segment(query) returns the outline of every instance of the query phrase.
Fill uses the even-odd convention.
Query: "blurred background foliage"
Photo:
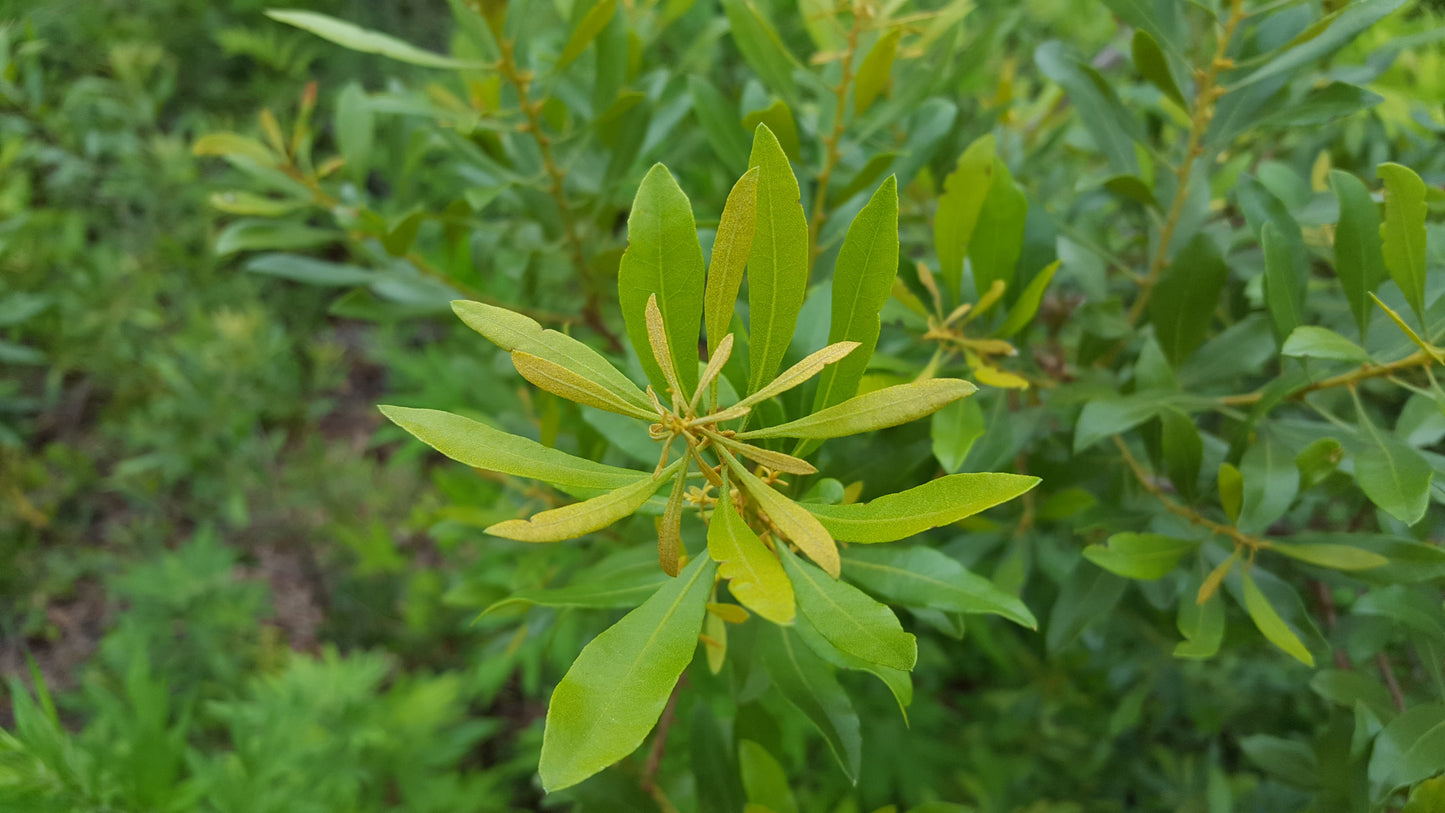
[[[723,810],[742,795],[773,810],[1096,811],[1352,810],[1390,799],[1331,766],[1360,763],[1359,736],[1393,716],[1391,688],[1413,707],[1437,704],[1441,652],[1346,608],[1364,588],[1333,573],[1279,574],[1343,605],[1311,648],[1397,663],[1403,689],[1364,669],[1309,671],[1263,643],[1240,614],[1215,659],[1175,660],[1175,605],[1187,578],[1133,591],[1080,557],[1083,542],[1161,512],[1106,444],[1075,450],[1068,433],[1089,395],[1159,372],[1131,347],[1121,384],[1098,377],[1053,407],[1001,388],[940,421],[837,453],[836,466],[886,446],[907,453],[875,456],[887,479],[917,481],[935,472],[1027,466],[1046,480],[1036,504],[933,536],[938,547],[1026,597],[1045,633],[970,619],[965,634],[921,613],[918,681],[906,725],[884,687],[844,677],[864,724],[864,765],[856,787],[835,770],[824,746],[776,699],[683,705],[659,767],[643,754],[568,793],[544,799],[534,776],[546,698],[579,649],[617,613],[541,606],[475,616],[516,591],[565,583],[617,549],[616,535],[542,550],[482,535],[480,528],[552,498],[532,485],[441,464],[379,419],[377,401],[455,410],[600,459],[627,461],[653,453],[612,444],[612,424],[522,385],[505,359],[452,321],[446,302],[459,296],[510,305],[621,354],[613,290],[632,193],[650,164],[665,161],[694,200],[705,245],[758,122],[773,128],[794,161],[815,235],[817,269],[828,268],[848,222],[885,174],[899,176],[906,288],[892,304],[872,376],[911,377],[928,361],[924,321],[906,303],[927,300],[933,209],[960,152],[988,133],[1029,204],[1017,265],[1028,276],[1063,261],[1019,361],[1001,364],[1038,381],[1096,359],[1129,335],[1114,269],[1152,251],[1160,223],[1151,188],[1188,125],[1188,112],[1132,69],[1130,6],[1169,10],[1177,4],[979,0],[860,5],[870,25],[855,28],[826,1],[513,2],[503,29],[485,17],[492,3],[319,0],[295,5],[397,37],[460,64],[436,68],[357,53],[265,16],[261,0],[4,0],[0,13],[0,673],[9,678],[0,734],[0,809],[22,811],[646,810]],[[1275,354],[1258,283],[1265,261],[1233,191],[1246,174],[1291,209],[1313,249],[1338,216],[1320,179],[1332,167],[1373,181],[1378,163],[1407,164],[1437,190],[1445,176],[1445,8],[1409,3],[1256,97],[1248,128],[1210,131],[1228,146],[1202,175],[1187,215],[1237,251],[1219,330],[1183,376],[1222,387],[1268,380],[1263,358]],[[1373,513],[1344,475],[1299,499],[1289,520],[1439,544],[1439,504],[1414,529]],[[1246,47],[1267,54],[1347,3],[1248,3],[1268,16]],[[1377,390],[1369,409],[1427,451],[1445,436],[1438,410]],[[887,59],[875,98],[838,97],[841,53],[853,68]],[[1184,51],[1197,57],[1210,38],[1205,1],[1176,20]],[[1236,415],[1209,428],[1205,488],[1230,450]],[[804,312],[799,349],[822,345],[817,296]],[[1079,99],[1097,76],[1110,116],[1101,123]],[[1439,612],[1440,564],[1425,558],[1423,589]],[[1159,460],[1158,428],[1139,430],[1135,454]],[[1370,349],[1399,343],[1377,314]],[[1111,127],[1147,145],[1109,153]],[[699,697],[728,681],[694,668]],[[1330,324],[1350,322],[1342,299],[1321,307]],[[1428,243],[1440,270],[1438,198]],[[949,359],[964,374],[990,359]]]

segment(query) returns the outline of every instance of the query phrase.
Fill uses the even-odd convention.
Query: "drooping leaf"
[[[755,500],[776,528],[830,575],[836,578],[840,569],[840,562],[836,543],[823,524],[801,506],[775,491],[724,450],[719,449],[720,453],[732,474],[751,497]]]
[[[872,391],[791,422],[738,433],[738,439],[782,437],[823,439],[874,431],[902,424],[926,416],[956,400],[970,395],[978,389],[971,383],[957,379],[931,379]]]
[[[474,70],[487,69],[487,64],[459,60],[419,48],[387,34],[362,28],[351,23],[318,13],[300,10],[271,9],[264,12],[272,19],[302,29],[350,50],[379,55],[405,63],[429,68]]]
[[[1266,639],[1285,652],[1308,666],[1314,667],[1314,657],[1304,645],[1294,630],[1289,627],[1256,584],[1249,571],[1245,570],[1241,574],[1245,610]]]
[[[711,359],[732,320],[738,293],[753,244],[756,221],[757,191],[760,168],[750,168],[736,183],[729,194],[720,219],[708,268],[704,301],[705,322],[708,353]]]
[[[859,719],[847,696],[827,665],[800,639],[795,631],[784,627],[772,626],[760,631],[762,659],[773,685],[788,702],[800,711],[824,738],[838,763],[851,781],[856,781],[861,765],[861,742]]]
[[[913,635],[904,631],[892,610],[846,582],[823,572],[780,547],[783,566],[793,584],[799,610],[825,639],[841,651],[869,662],[906,671],[913,669],[917,655],[916,641]]]
[[[580,56],[606,26],[616,12],[617,0],[598,0],[587,12],[572,31],[553,69],[559,71]]]
[[[598,463],[571,455],[458,415],[436,410],[381,405],[380,410],[391,421],[453,460],[477,468],[544,481],[571,493],[592,493],[614,490],[634,485],[652,474]]]
[[[1229,275],[1229,271],[1214,241],[1206,234],[1200,231],[1183,247],[1161,274],[1149,304],[1149,314],[1156,338],[1165,355],[1176,368],[1182,365],[1204,341]]]
[[[995,158],[993,179],[974,228],[967,252],[971,266],[977,295],[982,298],[989,292],[996,280],[1012,285],[1022,250],[1028,206],[1027,198],[1014,180],[1002,160]]]
[[[826,640],[804,616],[799,616],[791,629],[814,653],[828,663],[838,668],[867,672],[878,678],[892,693],[906,721],[908,708],[913,700],[913,686],[910,673],[866,661],[843,652]]]
[[[1376,739],[1368,767],[1368,774],[1374,799],[1381,801],[1393,790],[1407,786],[1440,772],[1441,766],[1445,764],[1445,704],[1429,703],[1408,708],[1388,724]]]
[[[529,542],[556,542],[575,538],[604,528],[619,520],[636,512],[661,486],[670,477],[683,467],[684,457],[670,465],[657,478],[651,476],[605,494],[577,503],[541,512],[526,520],[516,519],[503,521],[485,529],[487,533],[500,537]]]
[[[1368,355],[1362,348],[1339,334],[1325,328],[1316,326],[1299,326],[1290,333],[1280,353],[1287,357],[1312,358],[1358,363],[1365,363],[1370,360]]]
[[[1397,164],[1387,163],[1379,166],[1377,171],[1385,186],[1385,217],[1381,232],[1385,266],[1415,312],[1421,326],[1428,329],[1425,319],[1426,246],[1427,236],[1425,221],[1428,208],[1425,200],[1427,187],[1417,174],[1408,168]]]
[[[1105,545],[1088,545],[1083,552],[1084,557],[1100,567],[1117,575],[1132,579],[1147,580],[1159,579],[1172,572],[1180,559],[1198,546],[1198,542],[1151,533],[1138,533],[1124,532],[1111,535]]]
[[[1168,61],[1159,44],[1145,28],[1135,28],[1131,49],[1135,69],[1157,89],[1183,109],[1188,109],[1188,105],[1170,68]]]
[[[715,564],[709,557],[701,556],[638,608],[588,643],[552,694],[548,709],[539,769],[544,788],[550,792],[572,786],[636,750],[657,721],[679,676],[694,657],[708,594],[712,587]]]
[[[634,199],[628,222],[628,245],[619,265],[619,298],[628,336],[658,394],[669,388],[650,348],[645,317],[646,302],[655,294],[665,327],[668,343],[686,397],[690,396],[697,383],[698,338],[703,312],[705,270],[690,203],[666,167],[657,163],[645,176]]]
[[[956,296],[960,293],[963,265],[972,237],[994,180],[995,145],[992,133],[975,140],[960,156],[953,171],[944,180],[944,193],[940,196],[933,224],[934,247],[940,263],[940,273],[948,289]]]
[[[808,278],[809,256],[808,228],[801,204],[799,187],[787,158],[773,133],[761,124],[756,131],[748,168],[760,167],[757,195],[757,220],[752,249],[747,267],[749,290],[749,356],[750,366],[748,392],[754,392],[772,379],[787,350],[803,303]]]
[[[1364,337],[1374,308],[1368,296],[1386,277],[1380,229],[1380,212],[1364,184],[1353,175],[1336,170],[1330,173],[1329,180],[1340,207],[1340,216],[1335,231],[1334,247],[1335,269],[1362,337]]]
[[[1193,420],[1181,410],[1167,409],[1160,413],[1161,427],[1161,451],[1165,470],[1171,482],[1180,494],[1191,501],[1196,497],[1203,460],[1203,443],[1200,433]]]
[[[521,351],[564,367],[606,388],[621,400],[650,414],[655,414],[650,402],[638,387],[598,352],[579,340],[553,330],[543,328],[533,319],[506,309],[477,302],[459,300],[452,303],[453,312],[468,326],[506,352]]]
[[[730,592],[747,608],[776,624],[791,624],[796,610],[793,589],[776,555],[766,547],[728,501],[724,499],[714,511],[709,526],[707,541],[709,555],[719,563],[719,576],[728,581]]]
[[[1036,477],[1005,473],[962,473],[945,476],[904,491],[879,497],[869,502],[835,506],[811,505],[805,506],[838,541],[861,543],[881,543],[899,540],[929,529],[954,522],[1010,500],[1032,489],[1040,480]]]
[[[881,328],[879,312],[888,299],[897,273],[899,245],[898,226],[898,200],[896,178],[890,175],[851,223],[839,253],[834,270],[829,344],[846,341],[858,342],[860,346],[839,362],[824,370],[820,377],[813,404],[814,412],[839,404],[854,395],[872,357]]]
[[[987,579],[970,572],[955,559],[930,547],[861,547],[850,550],[844,558],[844,574],[862,587],[897,604],[968,614],[996,614],[1031,629],[1037,629],[1037,621],[1027,606],[1017,597],[1004,591]]]
[[[854,116],[862,116],[873,102],[889,87],[891,71],[903,31],[902,27],[893,27],[882,34],[869,50],[859,66],[854,86]],[[838,111],[837,115],[842,115],[842,111]]]
[[[1177,627],[1185,640],[1176,645],[1173,651],[1174,657],[1186,659],[1199,660],[1211,658],[1217,653],[1222,642],[1225,630],[1225,615],[1222,596],[1213,595],[1202,604],[1194,600],[1203,581],[1195,577],[1182,594],[1177,613]]]

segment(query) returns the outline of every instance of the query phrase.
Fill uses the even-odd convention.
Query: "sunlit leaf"
[[[1111,535],[1105,545],[1091,545],[1084,548],[1083,555],[1097,565],[1117,575],[1132,579],[1143,580],[1159,579],[1172,572],[1180,559],[1199,545],[1197,541],[1174,538],[1158,534],[1125,532]]]
[[[785,437],[824,439],[873,431],[902,424],[928,415],[956,400],[972,395],[977,389],[972,383],[956,379],[931,379],[872,391],[790,422],[739,433],[738,439]]]
[[[1244,603],[1246,611],[1261,633],[1272,643],[1285,652],[1308,666],[1314,667],[1313,656],[1301,641],[1295,631],[1288,626],[1264,594],[1259,589],[1249,571],[1245,570],[1241,575]]]
[[[869,502],[835,506],[811,505],[805,506],[838,541],[866,543],[890,542],[909,537],[931,528],[952,523],[1012,499],[1028,491],[1041,481],[1036,477],[1005,473],[962,473],[945,476],[904,491],[879,497]]]
[[[729,500],[723,500],[715,510],[709,525],[707,540],[709,555],[719,563],[719,576],[729,581],[729,590],[744,606],[776,624],[791,624],[795,615],[794,591],[775,554],[769,550],[737,513]]]
[[[654,420],[657,416],[655,411],[642,409],[630,403],[605,386],[552,361],[515,349],[511,354],[514,366],[525,379],[539,388],[577,403],[645,420]]]
[[[905,671],[912,670],[917,658],[916,640],[913,635],[904,631],[892,610],[851,585],[823,572],[784,549],[779,549],[783,565],[793,585],[799,610],[825,639],[841,651],[870,662]]]
[[[729,470],[747,492],[758,504],[774,526],[790,541],[797,545],[807,556],[836,579],[840,569],[840,561],[836,543],[823,524],[801,506],[775,491],[725,451],[720,450]]]
[[[754,392],[772,379],[789,345],[804,298],[808,278],[809,258],[808,226],[802,209],[798,184],[788,160],[776,138],[766,126],[760,125],[756,131],[748,168],[760,167],[757,195],[757,220],[752,249],[747,266],[749,317],[749,354],[750,366],[748,392]]]
[[[419,48],[387,34],[362,28],[351,23],[325,15],[308,11],[271,9],[264,12],[270,18],[302,29],[350,50],[379,55],[405,63],[423,67],[443,69],[486,69],[486,64],[459,60]]]
[[[1397,164],[1387,163],[1378,166],[1378,173],[1385,185],[1385,215],[1381,233],[1385,266],[1416,314],[1422,327],[1429,327],[1425,321],[1426,251],[1427,234],[1425,222],[1428,207],[1425,201],[1427,187],[1418,175],[1408,168]]]
[[[611,492],[577,503],[540,512],[525,520],[516,519],[503,521],[486,528],[486,532],[495,536],[527,542],[556,542],[575,538],[601,529],[636,512],[661,486],[665,481],[684,465],[685,458],[668,466],[657,478],[649,477]]]

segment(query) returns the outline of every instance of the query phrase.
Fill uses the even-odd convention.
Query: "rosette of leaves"
[[[880,329],[879,312],[892,289],[898,263],[897,182],[886,178],[850,226],[834,269],[829,344],[780,372],[808,286],[808,235],[796,180],[777,138],[759,125],[748,171],[729,193],[706,269],[689,200],[664,165],[653,166],[638,190],[628,223],[629,244],[619,270],[619,297],[627,333],[649,382],[641,388],[594,348],[509,310],[475,302],[454,303],[460,319],[504,350],[530,384],[579,404],[632,418],[660,447],[654,471],[621,468],[584,459],[460,416],[432,410],[382,407],[387,417],[436,449],[467,465],[546,482],[584,500],[488,527],[492,535],[530,542],[559,542],[598,531],[666,497],[656,522],[659,565],[672,579],[585,648],[551,697],[539,771],[549,792],[571,786],[634,751],[652,729],[702,638],[714,666],[726,655],[724,622],[743,623],[754,613],[779,629],[762,655],[787,663],[768,670],[784,695],[830,687],[837,692],[810,717],[851,777],[859,768],[858,721],[823,661],[873,672],[906,704],[917,644],[880,597],[934,610],[996,613],[1033,627],[1033,617],[1022,603],[933,550],[918,547],[889,555],[841,556],[840,542],[864,545],[897,541],[964,518],[1025,493],[1039,481],[1030,476],[988,473],[954,474],[861,504],[801,504],[789,489],[818,470],[804,458],[824,440],[880,430],[927,416],[975,391],[974,384],[959,379],[926,379],[859,393]],[[806,413],[790,418],[773,399],[817,377]],[[683,516],[693,510],[707,525],[706,539],[684,540]],[[748,279],[747,330],[733,315],[743,279]],[[851,727],[836,725],[836,715],[852,716]]]

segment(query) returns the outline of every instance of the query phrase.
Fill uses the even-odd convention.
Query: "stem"
[[[1202,140],[1213,118],[1218,100],[1226,91],[1218,85],[1219,73],[1235,65],[1227,56],[1227,50],[1239,24],[1245,17],[1242,0],[1232,0],[1230,14],[1218,39],[1214,57],[1206,68],[1198,72],[1199,85],[1194,104],[1184,159],[1176,169],[1177,185],[1170,209],[1161,229],[1158,241],[1145,278],[1141,283],[1139,294],[1127,315],[1130,326],[1137,324],[1150,300],[1153,290],[1163,270],[1169,263],[1169,251],[1189,193],[1189,181],[1196,161],[1204,152]]]
[[[846,46],[841,59],[841,76],[837,85],[833,88],[835,97],[835,113],[832,131],[823,139],[824,151],[824,161],[816,180],[815,195],[809,223],[809,242],[810,248],[809,271],[822,251],[819,241],[821,230],[827,218],[826,205],[827,194],[833,172],[841,157],[838,146],[845,128],[844,122],[848,93],[853,80],[853,63],[862,29],[862,15],[860,7],[855,2],[852,23],[847,33]]]
[[[1393,668],[1385,653],[1381,652],[1376,654],[1376,663],[1382,678],[1390,692],[1393,701],[1398,711],[1404,712],[1406,706],[1401,687],[1394,673]]]
[[[1311,393],[1340,386],[1351,386],[1361,381],[1373,378],[1390,376],[1398,372],[1423,366],[1428,368],[1433,360],[1431,356],[1421,349],[1410,355],[1397,361],[1379,365],[1367,364],[1353,371],[1314,382],[1291,393],[1288,398],[1298,400]],[[1221,406],[1236,406],[1251,405],[1262,400],[1263,390],[1255,392],[1222,397],[1217,400]]]
[[[1166,510],[1194,524],[1202,526],[1214,533],[1230,538],[1239,546],[1247,547],[1252,553],[1270,545],[1267,541],[1241,532],[1238,528],[1211,520],[1193,509],[1175,502],[1153,481],[1119,435],[1113,435],[1113,440],[1135,477],[1144,489],[1160,501]]]

